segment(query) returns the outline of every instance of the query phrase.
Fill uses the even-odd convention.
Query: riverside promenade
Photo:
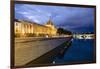
[[[71,38],[67,37],[58,37],[44,38],[40,37],[42,38],[29,37],[25,37],[27,38],[15,38],[15,48],[14,46],[15,50],[15,66],[23,66],[32,61],[35,60],[41,56],[47,53],[48,52],[49,52],[54,49],[58,47],[62,44],[67,41],[70,41]]]

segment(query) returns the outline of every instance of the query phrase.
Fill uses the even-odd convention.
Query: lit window
[[[18,32],[18,29],[16,29],[16,32]]]

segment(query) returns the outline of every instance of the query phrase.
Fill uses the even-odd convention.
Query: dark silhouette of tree
[[[62,34],[71,35],[73,33],[70,31],[66,30],[62,28],[58,28],[57,31],[57,32],[60,36]]]

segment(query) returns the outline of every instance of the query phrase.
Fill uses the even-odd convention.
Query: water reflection
[[[72,40],[68,42],[66,42],[66,44],[63,49],[58,52],[59,53],[52,58],[54,59],[52,63],[55,64],[56,63],[56,59],[59,60],[63,60],[65,54],[67,50],[71,45],[72,44]]]
[[[93,61],[94,59],[94,39],[72,39],[71,42],[67,43],[69,44],[67,45],[61,50],[60,50],[58,54],[53,57],[53,61],[52,62],[53,64],[60,63],[74,62],[78,62],[89,61]]]

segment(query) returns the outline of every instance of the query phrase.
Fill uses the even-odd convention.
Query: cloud
[[[36,22],[40,24],[44,24],[45,23],[50,19],[52,20],[54,24],[58,27],[61,27],[72,30],[73,31],[77,31],[75,32],[82,31],[90,31],[88,30],[82,30],[81,28],[85,29],[86,28],[91,27],[91,31],[92,30],[94,23],[93,24],[94,20],[94,8],[88,8],[72,7],[56,6],[49,6],[37,5],[21,4],[15,4],[15,18],[25,20]]]

